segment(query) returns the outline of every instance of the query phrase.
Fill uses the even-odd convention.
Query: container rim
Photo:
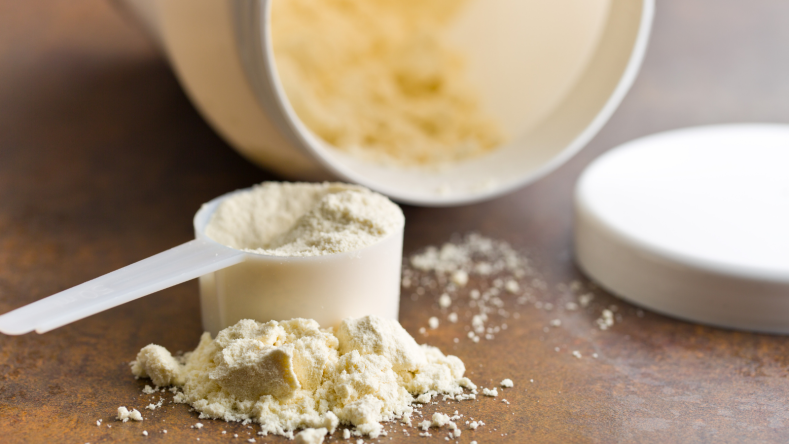
[[[399,202],[423,206],[451,206],[475,203],[504,195],[538,180],[556,169],[579,151],[599,132],[615,111],[634,82],[645,55],[654,16],[655,0],[641,0],[638,27],[627,62],[611,94],[590,122],[560,151],[540,166],[504,184],[475,192],[444,195],[412,192],[384,184],[360,174],[344,163],[330,156],[323,145],[301,121],[290,104],[277,72],[269,23],[271,16],[271,0],[235,2],[238,35],[237,41],[247,75],[260,104],[266,110],[292,145],[316,160],[326,169],[342,180],[362,185],[386,195]]]

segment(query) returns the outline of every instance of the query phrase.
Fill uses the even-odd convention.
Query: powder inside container
[[[343,320],[338,329],[321,329],[315,320],[295,319],[289,321],[260,323],[248,319],[222,330],[213,341],[209,333],[204,333],[197,348],[193,352],[185,354],[179,363],[162,347],[152,344],[142,349],[132,364],[132,372],[138,377],[149,377],[159,386],[173,385],[182,387],[183,392],[176,395],[175,401],[187,403],[200,412],[200,417],[223,419],[227,421],[253,421],[259,423],[263,434],[271,433],[292,437],[295,430],[302,428],[327,429],[330,434],[341,424],[354,426],[357,434],[378,437],[382,430],[381,422],[397,419],[410,425],[414,402],[428,403],[432,397],[441,394],[459,400],[476,398],[476,386],[464,376],[465,366],[456,356],[445,356],[438,348],[418,344],[396,321],[367,316]],[[464,387],[472,392],[464,394]]]
[[[206,235],[215,241],[234,248],[255,253],[279,256],[317,256],[358,250],[371,245],[400,230],[405,222],[401,209],[385,197],[363,187],[337,183],[323,183],[319,184],[266,182],[247,191],[235,194],[222,202],[213,215],[206,229]]]
[[[473,86],[465,78],[464,58],[446,42],[442,34],[467,2],[459,0],[275,0],[271,7],[271,30],[277,70],[290,103],[302,122],[328,144],[357,156],[385,164],[420,165],[454,162],[484,154],[502,143],[503,137],[498,124],[481,109]]]

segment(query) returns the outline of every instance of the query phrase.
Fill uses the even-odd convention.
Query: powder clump
[[[126,407],[122,406],[118,408],[117,413],[116,419],[121,421],[125,423],[130,420],[137,421],[142,421],[143,417],[139,411],[135,409],[129,410]]]
[[[217,242],[234,248],[261,254],[280,256],[315,256],[353,251],[369,246],[402,229],[405,220],[400,208],[384,196],[363,187],[339,183],[289,183],[267,182],[233,195],[222,201],[214,213],[206,229],[206,235]]]
[[[464,58],[442,36],[467,1],[446,0],[277,0],[272,3],[272,40],[277,69],[290,103],[302,121],[323,140],[339,149],[377,162],[410,165],[438,164],[471,158],[489,151],[500,144],[503,138],[498,124],[482,111],[472,85],[465,78]]]
[[[316,429],[312,428],[308,428],[299,433],[295,437],[295,444],[322,444],[324,438],[328,431],[324,428]]]
[[[136,360],[131,363],[133,373],[137,376],[150,378],[156,386],[162,386],[177,385],[183,383],[182,367],[178,361],[163,347],[153,344],[149,344],[138,353]]]
[[[298,319],[260,323],[250,320],[243,320],[221,331],[214,340],[205,332],[197,348],[184,356],[179,372],[180,378],[173,378],[171,383],[182,388],[174,400],[188,404],[200,412],[200,417],[239,421],[249,420],[260,424],[262,434],[272,433],[293,438],[296,429],[308,429],[294,437],[301,442],[320,442],[326,433],[333,433],[340,424],[354,426],[356,434],[378,437],[384,429],[380,422],[398,419],[409,423],[415,397],[463,394],[465,388],[476,394],[476,386],[463,376],[465,368],[461,360],[453,356],[446,356],[434,347],[418,344],[396,321],[369,316],[343,321],[336,332],[332,328],[322,329],[314,320]],[[143,376],[144,367],[132,365],[134,375]]]

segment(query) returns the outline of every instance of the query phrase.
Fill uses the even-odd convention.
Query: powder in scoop
[[[369,246],[402,229],[404,222],[404,217],[400,208],[385,197],[363,187],[339,183],[323,183],[319,184],[266,182],[246,191],[238,193],[224,200],[213,214],[205,234],[216,241],[231,247],[256,253],[280,256],[314,256],[352,251]]]
[[[278,71],[288,99],[301,120],[324,141],[344,151],[379,162],[412,165],[438,164],[466,159],[482,154],[501,144],[503,138],[496,122],[482,111],[472,85],[465,79],[463,57],[446,42],[441,34],[467,2],[461,0],[278,0],[271,3],[273,48]]]
[[[423,403],[440,394],[459,400],[474,398],[477,387],[463,375],[466,367],[458,357],[445,355],[435,347],[420,345],[395,321],[372,316],[343,320],[337,331],[320,328],[315,320],[299,319],[261,323],[246,319],[219,332],[215,339],[205,332],[196,350],[184,355],[184,364],[172,367],[173,358],[157,345],[147,345],[132,364],[132,372],[139,377],[156,374],[184,390],[175,397],[176,402],[188,403],[200,413],[200,418],[212,418],[230,421],[253,421],[259,423],[263,435],[270,433],[294,438],[294,430],[315,429],[300,436],[300,442],[318,442],[326,432],[333,433],[340,424],[354,426],[356,434],[378,437],[382,430],[381,422],[398,419],[410,424],[413,404],[418,396]],[[472,392],[465,395],[464,387]]]

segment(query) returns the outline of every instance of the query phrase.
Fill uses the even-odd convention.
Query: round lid
[[[627,143],[606,153],[589,166],[580,179],[576,189],[575,247],[578,264],[591,278],[618,296],[653,310],[688,320],[726,327],[789,334],[789,125],[739,124],[684,129],[650,136]]]

